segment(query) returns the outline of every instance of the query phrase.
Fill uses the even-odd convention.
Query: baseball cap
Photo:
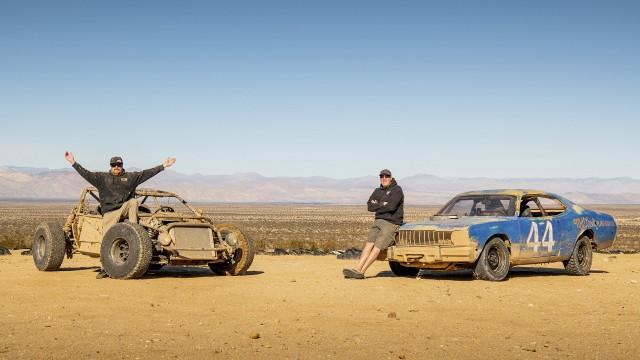
[[[122,164],[123,162],[122,158],[119,156],[115,156],[110,158],[110,164],[114,164],[118,163]]]
[[[384,170],[381,170],[379,175],[381,176],[383,175],[390,176],[391,178],[392,174],[391,171],[387,169],[382,169]]]

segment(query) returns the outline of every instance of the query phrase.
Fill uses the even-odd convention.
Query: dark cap
[[[381,176],[384,175],[391,177],[392,175],[391,171],[387,169],[382,169],[384,170],[381,170],[379,175]]]
[[[115,156],[110,159],[110,164],[120,163],[121,164],[123,163],[122,158],[119,156]]]

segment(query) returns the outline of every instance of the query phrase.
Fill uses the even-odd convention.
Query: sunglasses
[[[383,178],[391,178],[391,176],[389,175],[381,175],[378,177]]]
[[[120,167],[120,168],[122,167],[122,163],[112,163],[109,165],[113,168],[114,167]]]

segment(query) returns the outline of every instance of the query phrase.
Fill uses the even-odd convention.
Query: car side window
[[[556,216],[561,214],[565,212],[566,208],[559,199],[554,198],[550,197],[539,197],[538,199],[542,208],[543,208],[545,213],[550,216]]]
[[[535,198],[531,197],[532,198],[525,198],[521,201],[520,208],[520,217],[542,217],[542,211],[538,205]]]

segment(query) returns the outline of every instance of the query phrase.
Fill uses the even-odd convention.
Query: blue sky
[[[45,1],[2,1],[0,11],[0,164],[57,168],[68,166],[63,157],[64,150],[72,150],[79,162],[91,169],[106,169],[109,156],[122,154],[126,165],[144,168],[155,165],[169,154],[178,158],[174,170],[186,173],[221,174],[256,172],[269,176],[304,176],[321,175],[343,178],[373,174],[387,166],[398,177],[427,173],[441,176],[536,177],[640,177],[639,145],[640,117],[640,3],[631,1],[471,1],[467,2],[389,1],[206,1]]]

